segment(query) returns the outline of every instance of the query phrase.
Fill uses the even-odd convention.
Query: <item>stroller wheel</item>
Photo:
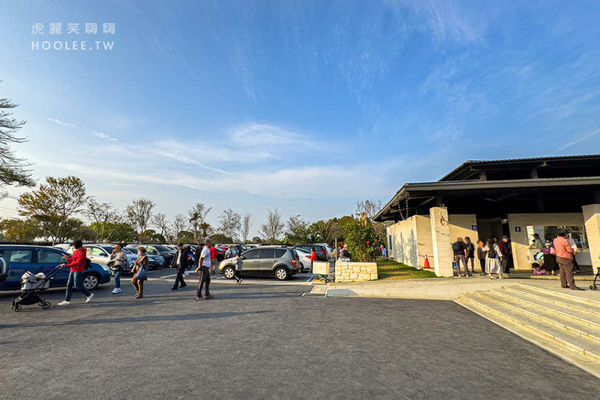
[[[46,301],[48,300],[44,301],[43,301],[41,305],[43,309],[48,309],[51,305],[50,301]]]
[[[19,304],[16,303],[11,305],[11,309],[16,312],[22,311],[21,310],[22,308],[20,304]]]
[[[596,285],[590,285],[590,289],[592,290],[596,290]]]

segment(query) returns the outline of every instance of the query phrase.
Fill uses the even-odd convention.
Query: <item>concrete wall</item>
[[[594,273],[597,273],[600,265],[600,204],[590,204],[582,207],[585,224],[586,234],[590,249],[590,261],[593,267]]]
[[[516,269],[526,270],[531,268],[531,255],[537,251],[529,249],[530,242],[527,233],[526,226],[534,226],[538,225],[543,226],[580,225],[584,225],[583,213],[533,213],[529,214],[509,214],[507,215],[512,245],[514,263]],[[584,249],[577,253],[577,262],[581,265],[591,265],[591,261],[589,249]],[[520,227],[520,232],[515,232],[515,227]]]
[[[476,214],[449,214],[449,223],[450,237],[451,243],[455,242],[457,237],[463,237],[461,238],[469,237],[474,245],[476,245],[478,238],[478,230],[473,230],[473,226],[477,226],[477,219]]]
[[[387,235],[392,245],[391,247],[390,256],[397,261],[410,266],[418,268],[423,268],[425,254],[429,257],[430,263],[433,263],[433,249],[429,217],[425,216],[416,215],[392,225],[387,228]]]

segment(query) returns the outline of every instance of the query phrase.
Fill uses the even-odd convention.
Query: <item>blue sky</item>
[[[214,223],[225,207],[254,214],[256,231],[267,209],[277,208],[285,217],[299,213],[310,220],[353,213],[357,199],[387,199],[405,182],[436,180],[465,160],[596,153],[600,148],[600,3],[592,1],[380,1],[286,1],[37,1],[7,2],[0,17],[0,95],[19,103],[15,116],[28,121],[22,132],[30,142],[15,149],[34,163],[34,177],[76,175],[85,179],[90,193],[123,208],[132,198],[149,197],[156,201],[158,210],[172,216],[199,201],[213,207],[208,219]],[[32,41],[114,40],[112,51],[32,51]],[[68,22],[81,23],[115,23],[115,34],[66,34]],[[8,199],[0,203],[0,215],[15,216],[16,201]],[[51,22],[63,22],[63,35],[48,34]],[[44,23],[44,35],[32,35],[32,24]]]

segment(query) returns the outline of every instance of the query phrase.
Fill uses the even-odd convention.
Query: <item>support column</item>
[[[451,248],[448,213],[447,208],[443,207],[432,207],[430,210],[430,216],[434,261],[434,268],[437,276],[453,276],[452,261],[453,263],[453,254]]]
[[[600,263],[600,204],[590,204],[582,207],[584,220],[587,239],[589,246],[590,254],[594,273],[597,273]]]

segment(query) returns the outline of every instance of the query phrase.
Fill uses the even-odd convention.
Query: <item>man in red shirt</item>
[[[210,250],[211,264],[211,270],[210,272],[213,276],[216,272],[218,259],[218,252],[214,245],[215,244],[210,243],[209,252]]]
[[[556,260],[559,266],[561,284],[562,288],[569,288],[573,290],[583,290],[582,288],[576,287],[574,279],[573,266],[573,250],[566,238],[566,232],[562,230],[558,232],[558,237],[554,239],[554,246],[556,253]]]
[[[86,251],[81,240],[77,240],[72,244],[75,249],[71,257],[65,256],[67,263],[62,265],[62,267],[69,267],[71,270],[69,274],[65,296],[65,300],[56,304],[62,306],[70,304],[73,285],[75,283],[76,288],[86,297],[86,303],[89,303],[92,299],[94,295],[85,288],[83,284],[83,275],[85,268],[86,260],[87,256]]]

